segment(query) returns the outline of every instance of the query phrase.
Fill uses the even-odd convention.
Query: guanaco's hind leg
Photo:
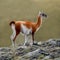
[[[13,24],[11,26],[13,33],[11,36],[12,46],[15,47],[15,40],[17,36],[20,32],[20,28],[17,28],[21,26]]]
[[[13,33],[11,36],[12,45],[14,48],[15,44],[16,34],[15,25],[13,23],[11,26]]]

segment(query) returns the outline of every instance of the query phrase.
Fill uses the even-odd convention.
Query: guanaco
[[[36,23],[28,21],[12,21],[11,20],[10,25],[12,29],[13,33],[11,36],[12,45],[14,46],[15,44],[16,37],[18,36],[21,31],[25,36],[25,41],[24,46],[27,42],[27,40],[26,40],[28,35],[30,35],[31,33],[32,39],[32,44],[34,44],[34,35],[36,31],[38,31],[42,23],[42,17],[47,17],[47,15],[45,13],[39,12],[37,19],[37,22]]]

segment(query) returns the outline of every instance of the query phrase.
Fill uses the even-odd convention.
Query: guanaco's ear
[[[41,12],[39,10],[38,16],[42,15],[41,14]]]

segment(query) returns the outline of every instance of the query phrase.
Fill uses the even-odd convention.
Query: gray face
[[[48,16],[44,13],[39,14],[44,17],[46,17]]]

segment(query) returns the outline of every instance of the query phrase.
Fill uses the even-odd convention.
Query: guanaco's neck
[[[41,26],[42,22],[42,17],[40,16],[38,16],[38,20],[36,24],[36,26],[37,28]]]

